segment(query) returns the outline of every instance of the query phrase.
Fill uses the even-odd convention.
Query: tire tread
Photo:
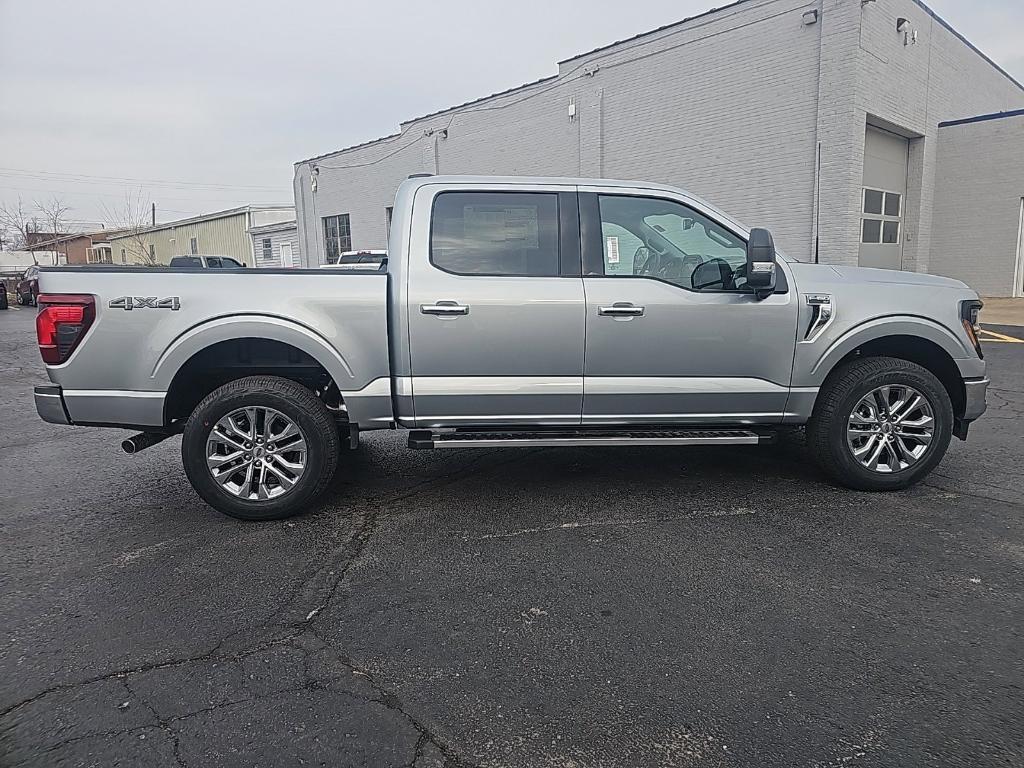
[[[334,418],[326,406],[311,390],[292,380],[268,375],[256,375],[230,381],[209,394],[196,406],[185,425],[182,446],[183,461],[190,481],[207,503],[225,514],[242,519],[265,520],[278,519],[300,513],[302,507],[317,499],[331,482],[337,465],[340,451],[340,440]],[[269,394],[287,400],[312,420],[324,443],[324,449],[319,468],[307,466],[306,471],[317,471],[316,483],[296,497],[281,499],[286,503],[267,510],[268,514],[249,515],[232,503],[230,499],[210,498],[199,488],[191,476],[188,458],[185,453],[197,430],[201,430],[203,444],[206,438],[203,414],[214,404],[236,395]]]
[[[877,491],[903,488],[924,477],[945,453],[945,446],[936,451],[938,458],[926,457],[924,465],[906,478],[884,477],[868,480],[851,475],[844,465],[845,444],[836,444],[829,433],[837,417],[845,423],[847,416],[839,411],[843,403],[858,384],[869,377],[882,374],[904,373],[923,378],[946,400],[934,405],[936,422],[935,439],[940,440],[939,429],[940,407],[951,416],[951,405],[944,387],[930,371],[918,364],[904,359],[880,356],[853,359],[843,364],[829,376],[823,387],[806,428],[806,447],[824,473],[846,486],[859,490]]]

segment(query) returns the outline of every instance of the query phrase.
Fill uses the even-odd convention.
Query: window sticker
[[[463,207],[464,236],[467,241],[515,244],[521,248],[535,249],[539,247],[539,214],[537,206],[513,206],[503,207],[467,205]]]
[[[608,236],[606,240],[607,264],[619,264],[620,260],[619,249],[619,244],[618,237],[614,236]]]

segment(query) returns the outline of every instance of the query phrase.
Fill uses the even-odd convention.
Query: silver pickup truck
[[[810,452],[830,476],[848,488],[898,490],[926,476],[941,460],[953,435],[966,439],[969,424],[983,413],[988,382],[977,333],[978,295],[958,281],[920,274],[801,263],[776,252],[769,231],[748,228],[699,199],[672,187],[644,183],[569,179],[446,177],[410,177],[396,193],[386,272],[89,268],[60,267],[42,270],[37,327],[39,346],[52,384],[35,388],[37,411],[46,422],[141,429],[122,444],[129,454],[180,432],[183,466],[196,492],[214,508],[245,520],[279,518],[307,509],[332,478],[343,448],[355,446],[363,430],[407,428],[411,448],[748,444],[770,442],[783,432],[803,427]]]

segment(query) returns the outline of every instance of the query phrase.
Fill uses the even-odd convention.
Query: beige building
[[[293,206],[249,205],[125,232],[109,236],[112,262],[116,264],[166,264],[175,256],[195,254],[229,256],[251,267],[257,266],[250,229],[295,221],[295,210]]]

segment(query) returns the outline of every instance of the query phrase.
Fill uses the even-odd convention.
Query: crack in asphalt
[[[169,721],[161,717],[155,708],[149,703],[147,699],[139,694],[132,688],[127,679],[121,682],[128,691],[130,695],[137,699],[152,715],[156,722],[157,726],[167,734],[171,741],[173,754],[177,765],[181,768],[188,768],[181,754],[180,747],[180,737],[178,731],[172,728]]]
[[[353,533],[341,547],[326,557],[327,564],[318,569],[293,590],[292,594],[266,623],[272,623],[282,614],[294,607],[291,603],[320,576],[331,572],[331,567],[336,565],[335,558],[341,556],[349,549],[350,555],[340,567],[334,569],[335,577],[320,591],[324,594],[304,615],[304,619],[285,625],[294,628],[307,626],[329,606],[353,566],[359,562],[377,526],[380,511],[387,506],[403,501],[428,491],[443,487],[486,471],[524,460],[545,449],[536,449],[517,456],[480,466],[492,454],[486,454],[472,460],[470,464],[443,475],[425,480],[402,492],[375,502],[367,512],[361,514],[361,518]]]
[[[372,672],[358,664],[343,652],[334,650],[329,642],[310,628],[309,632],[324,645],[324,649],[330,651],[333,658],[350,670],[352,674],[361,677],[380,696],[371,700],[402,716],[419,735],[414,753],[413,759],[408,765],[414,767],[422,755],[422,750],[428,743],[434,746],[444,757],[446,766],[453,768],[479,768],[474,764],[466,761],[458,752],[454,750],[428,726],[406,709],[397,695],[378,681]]]
[[[291,640],[293,636],[272,639],[235,653],[226,655],[218,655],[219,651],[228,640],[239,632],[235,631],[216,642],[210,650],[200,654],[121,669],[77,681],[55,685],[36,693],[13,704],[0,711],[0,721],[16,711],[54,693],[67,692],[94,683],[117,679],[119,680],[142,673],[214,660],[222,661],[235,661],[268,648]]]
[[[83,734],[51,745],[44,751],[50,752],[68,744],[90,738],[108,738],[154,727],[164,732],[170,739],[178,768],[188,768],[181,754],[179,731],[171,725],[203,713],[258,700],[267,696],[253,696],[212,706],[170,718],[162,717],[153,705],[130,686],[128,679],[143,673],[212,661],[223,662],[238,661],[275,645],[288,644],[303,653],[303,686],[274,691],[272,695],[293,691],[320,689],[309,667],[309,650],[294,642],[308,632],[328,649],[330,645],[314,631],[313,624],[322,611],[330,605],[353,566],[358,563],[376,530],[380,512],[388,506],[498,467],[526,459],[544,449],[538,449],[501,461],[484,463],[492,454],[481,455],[469,465],[440,476],[428,479],[400,493],[375,501],[369,511],[363,514],[353,533],[343,545],[326,557],[328,564],[318,569],[295,589],[270,616],[255,625],[258,630],[276,626],[293,631],[229,654],[221,654],[221,649],[237,635],[253,628],[241,628],[225,635],[204,653],[125,668],[73,682],[54,685],[0,710],[0,722],[21,709],[50,695],[71,691],[86,685],[116,679],[152,714],[155,723],[132,728]],[[410,766],[415,766],[421,758],[427,743],[437,749],[451,768],[474,768],[417,717],[405,709],[396,695],[390,691],[367,670],[343,653],[334,652],[336,660],[356,675],[365,679],[378,696],[370,699],[347,691],[333,692],[380,705],[399,714],[419,734]],[[337,576],[324,588],[322,597],[301,621],[282,626],[275,624],[310,584],[334,565]],[[345,561],[337,568],[337,558]]]

